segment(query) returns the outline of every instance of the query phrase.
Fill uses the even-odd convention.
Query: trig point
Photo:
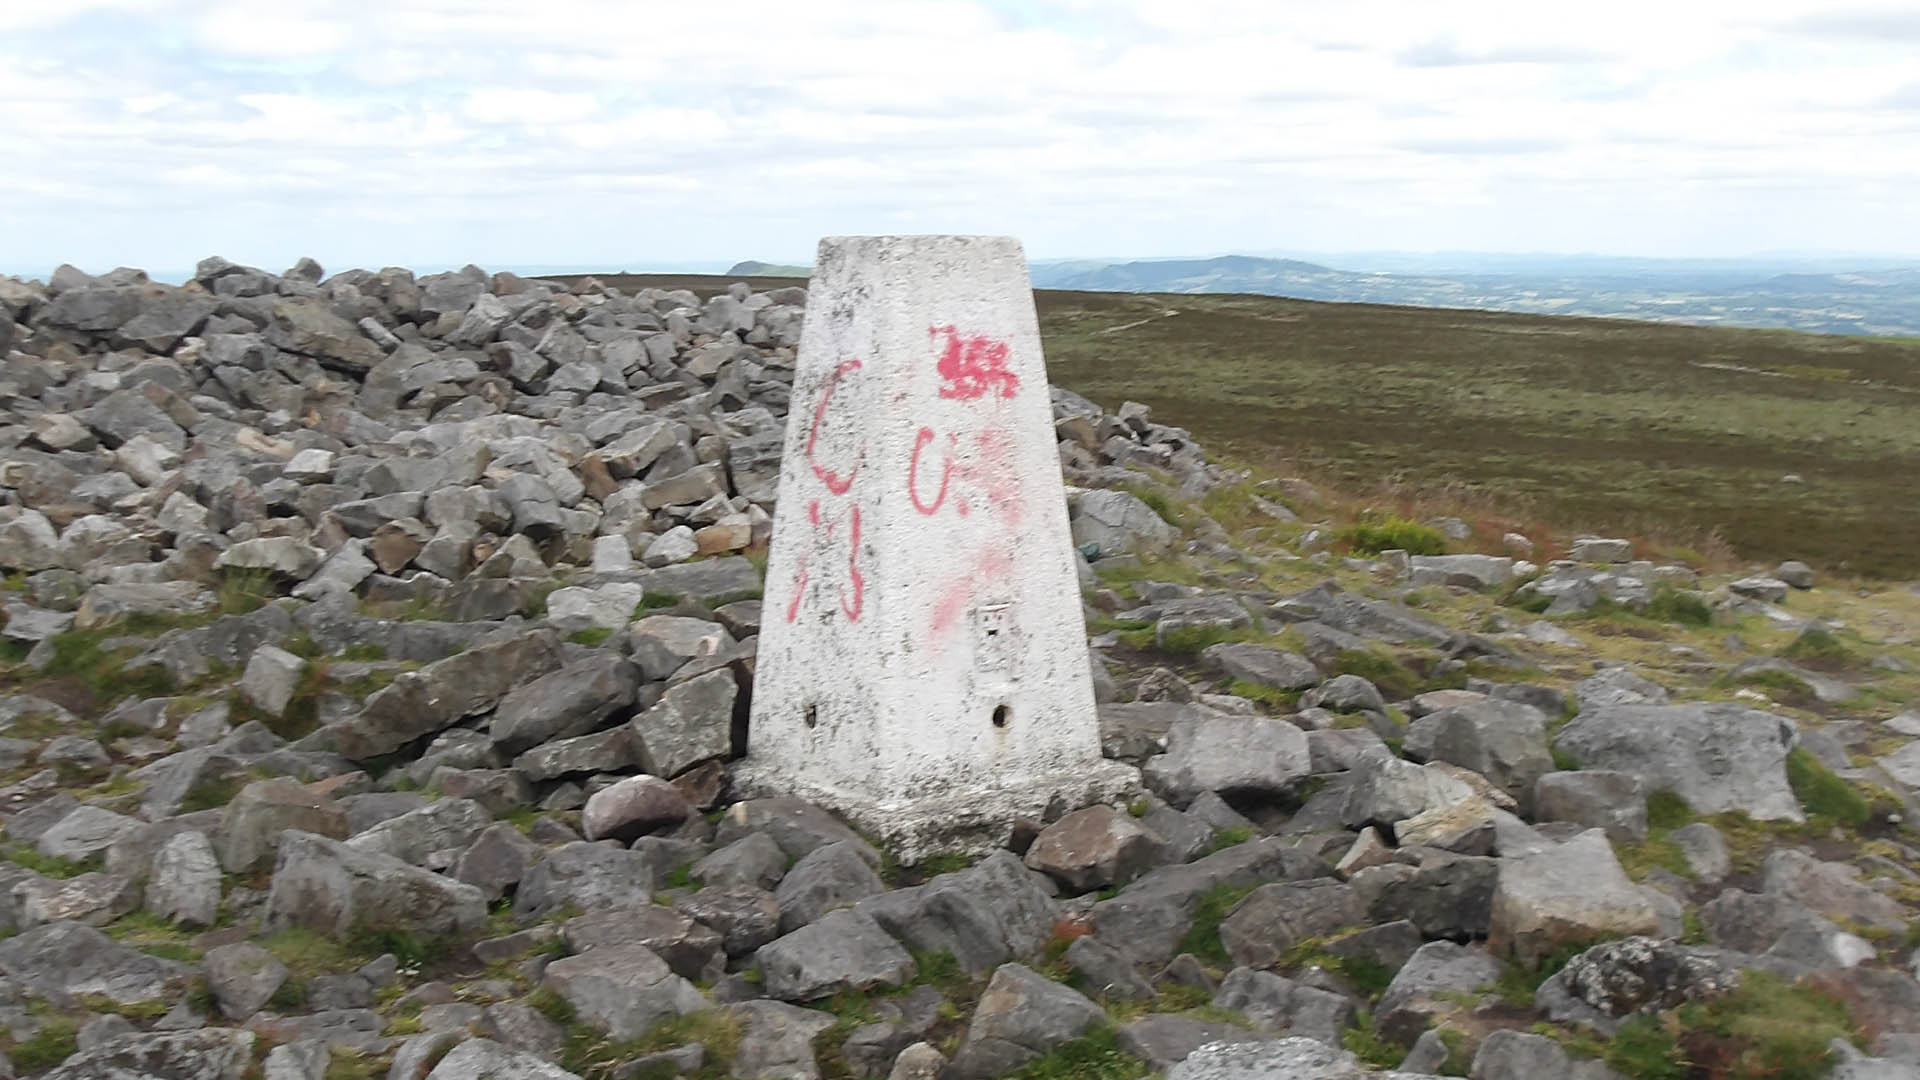
[[[1011,237],[827,237],[819,246],[797,361],[764,598],[747,755],[735,780],[753,794],[792,794],[841,812],[909,863],[940,851],[978,849],[1004,840],[1015,817],[1126,797],[1138,779],[1132,769],[1102,758],[1081,608],[1038,327],[1022,248]]]

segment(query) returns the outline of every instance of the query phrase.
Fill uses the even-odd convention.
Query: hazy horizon
[[[1838,273],[1873,270],[1920,269],[1920,255],[1904,257],[1836,252],[1771,252],[1742,256],[1650,256],[1593,252],[1372,250],[1319,252],[1271,249],[1146,255],[1028,255],[1033,266],[1085,263],[1105,264],[1197,260],[1242,256],[1318,263],[1335,270],[1394,274],[1449,273],[1466,276],[1507,272],[1489,267],[1462,269],[1477,263],[1529,260],[1547,263],[1641,263],[1645,272],[1678,274],[1712,268],[1727,270],[1749,269],[1757,273]],[[811,264],[811,255],[785,258],[746,255],[736,258],[699,259],[669,262],[640,260],[635,262],[472,264],[490,271],[505,270],[525,274],[620,273],[723,274],[738,263],[750,261],[782,266]],[[87,273],[100,274],[124,266],[144,271],[155,280],[178,285],[191,277],[194,266],[149,267],[117,262],[112,265],[76,266]],[[345,270],[403,266],[423,275],[457,269],[470,262],[321,264],[329,275]],[[45,281],[59,265],[20,268],[0,264],[0,275]],[[291,265],[291,259],[285,264],[260,265],[261,269],[277,273]],[[1563,272],[1578,272],[1571,265]]]

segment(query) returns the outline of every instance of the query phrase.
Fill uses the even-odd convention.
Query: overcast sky
[[[1375,249],[1586,252],[1670,256],[1819,251],[1920,257],[1920,3],[1843,7],[1826,0],[1668,0],[1585,5],[1203,0],[728,0],[724,4],[651,0],[0,0],[0,268],[41,273],[56,263],[178,269],[211,252],[278,270],[307,253],[327,264],[644,267],[753,258],[806,260],[822,233],[1011,232],[1038,258]]]

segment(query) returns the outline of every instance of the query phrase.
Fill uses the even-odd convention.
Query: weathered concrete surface
[[[1038,331],[1022,250],[1013,239],[986,237],[840,237],[820,244],[799,351],[764,599],[747,759],[735,780],[753,791],[800,795],[845,813],[909,862],[939,850],[980,849],[1005,838],[1015,817],[1035,814],[1056,796],[1072,807],[1119,797],[1131,787],[1131,770],[1102,760],[1074,560]]]

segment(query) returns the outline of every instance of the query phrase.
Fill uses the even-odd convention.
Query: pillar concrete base
[[[837,813],[904,865],[913,865],[935,855],[951,853],[981,854],[1007,844],[1015,818],[1048,819],[1093,804],[1122,805],[1141,793],[1139,770],[1124,763],[1106,760],[1078,769],[1073,777],[1017,778],[983,787],[920,798],[882,798],[868,793],[821,785],[764,762],[749,759],[733,763],[731,773],[734,790],[739,797],[797,797]]]

